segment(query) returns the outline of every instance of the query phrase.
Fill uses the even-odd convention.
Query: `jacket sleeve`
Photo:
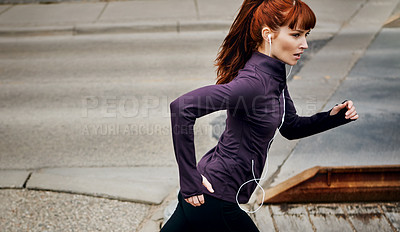
[[[173,101],[170,105],[172,134],[175,156],[178,164],[181,193],[184,198],[202,194],[203,193],[202,178],[200,174],[197,170],[197,165],[195,153],[193,127],[196,119],[212,112],[220,110],[233,108],[240,109],[251,107],[252,100],[257,93],[257,87],[261,84],[247,78],[242,78],[231,81],[227,84],[219,85],[211,85],[197,89],[185,94]]]
[[[285,116],[283,125],[280,129],[280,133],[286,138],[291,140],[298,139],[313,135],[336,127],[354,121],[349,119],[345,119],[346,109],[343,109],[335,115],[331,116],[329,115],[331,110],[325,112],[321,112],[308,117],[298,116],[296,111],[292,100],[286,86],[285,90]]]

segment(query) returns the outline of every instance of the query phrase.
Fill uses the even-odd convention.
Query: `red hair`
[[[252,54],[263,41],[261,30],[267,26],[273,31],[278,31],[281,26],[287,26],[291,29],[297,29],[308,30],[315,27],[316,19],[315,15],[308,5],[300,0],[244,0],[244,1],[232,25],[228,34],[222,44],[216,59],[217,73],[217,84],[222,84],[227,83],[234,79],[237,75],[239,70],[243,67]]]

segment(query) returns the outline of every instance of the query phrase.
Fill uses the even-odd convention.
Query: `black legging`
[[[250,217],[243,211],[239,208],[237,204],[221,200],[204,194],[205,203],[199,207],[195,207],[187,203],[180,193],[178,196],[178,205],[174,213],[161,230],[161,232],[214,232],[260,232]]]

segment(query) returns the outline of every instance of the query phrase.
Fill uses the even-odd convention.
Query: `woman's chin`
[[[283,62],[286,63],[288,65],[292,66],[296,65],[298,61],[296,60],[294,61]]]

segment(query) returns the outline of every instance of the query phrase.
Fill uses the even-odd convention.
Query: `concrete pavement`
[[[35,190],[50,190],[60,192],[65,192],[83,194],[135,202],[151,204],[160,204],[168,194],[176,189],[176,185],[178,178],[176,167],[167,167],[163,168],[157,167],[137,167],[127,168],[119,167],[111,168],[107,167],[105,168],[46,168],[34,171],[16,170],[0,170],[0,188],[25,188]]]
[[[6,36],[48,34],[71,34],[75,35],[80,34],[105,33],[136,32],[176,32],[206,30],[219,30],[229,28],[235,14],[241,3],[240,0],[228,1],[218,1],[206,0],[202,1],[192,0],[171,0],[167,1],[131,1],[68,3],[54,4],[46,5],[42,4],[20,5],[0,5],[0,35]]]
[[[178,32],[198,30],[227,30],[239,6],[242,1],[175,1],[90,2],[86,3],[64,3],[52,5],[0,5],[0,36],[20,36],[62,34],[76,35],[94,33]],[[373,66],[374,51],[367,52],[363,61],[366,50],[380,31],[382,26],[391,15],[399,1],[393,0],[345,1],[312,0],[307,1],[317,14],[318,24],[310,39],[331,39],[331,41],[306,63],[303,68],[289,84],[292,96],[300,114],[309,114],[322,109],[328,109],[349,92],[341,89],[348,77],[363,75],[379,68]],[[2,170],[0,177],[0,188],[22,188],[61,191],[155,204],[162,203],[155,215],[141,225],[143,231],[154,231],[160,220],[160,213],[175,194],[177,179],[176,168],[162,170],[149,168],[83,168],[53,168],[37,170]],[[329,144],[330,139],[342,133],[358,134],[356,125],[323,136],[319,139],[311,138],[306,140],[286,142],[279,136],[271,148],[269,170],[264,186],[272,186],[303,170],[307,167],[317,165],[322,163],[344,165],[348,163],[350,156],[343,155],[340,159],[329,160],[314,157],[320,153],[309,152],[319,150],[323,144]],[[267,205],[254,217],[264,231],[285,230],[279,223],[279,214],[287,221],[299,215],[310,215],[310,207],[296,206],[299,213],[288,213],[284,210]],[[397,153],[385,153],[390,155],[384,159],[371,159],[372,164],[393,163],[400,163]],[[394,220],[390,220],[390,214],[382,216],[391,229],[398,228],[398,205],[392,212]],[[349,144],[342,145],[343,149],[333,155],[344,154],[347,147],[358,150],[366,141],[357,140],[360,146],[353,147]],[[398,133],[393,129],[391,139],[386,140],[387,144],[398,144]],[[311,224],[306,224],[303,219],[299,224],[311,230],[319,227],[308,218]],[[329,214],[339,214],[348,206],[340,206]],[[368,113],[368,105],[364,103],[360,106],[360,112]],[[385,56],[395,44],[388,44],[389,47],[380,52]],[[376,48],[383,44],[384,38],[378,36]],[[385,34],[397,35],[395,31],[384,30]],[[332,157],[326,148],[323,156]],[[355,72],[351,71],[361,57],[361,61],[356,67]],[[350,92],[357,93],[357,89],[354,85]],[[153,181],[151,185],[147,185],[144,179]],[[383,210],[391,205],[378,206]],[[310,158],[304,158],[304,154],[310,154]],[[357,94],[348,96],[357,99]],[[354,224],[348,228],[357,229]],[[391,152],[398,150],[394,146]],[[365,70],[360,74],[360,67]],[[388,81],[395,81],[396,76]],[[371,80],[361,80],[367,83]],[[396,102],[395,97],[391,101]]]

